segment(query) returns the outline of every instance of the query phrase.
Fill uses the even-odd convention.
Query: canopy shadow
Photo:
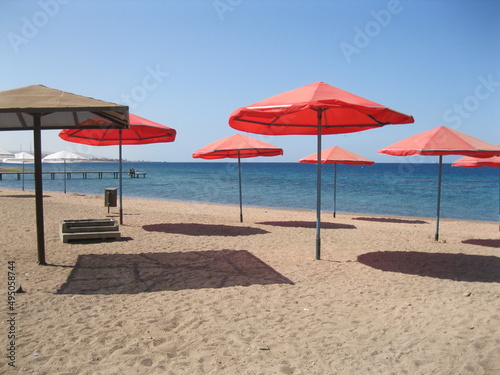
[[[316,228],[316,222],[310,221],[268,221],[266,222],[259,222],[255,224],[287,227],[310,228]],[[325,222],[321,222],[321,229],[357,229],[354,225],[338,223]]]
[[[488,247],[499,248],[500,248],[500,239],[470,239],[462,241],[462,243]]]
[[[188,289],[217,288],[240,286],[279,284],[295,284],[246,250],[212,250],[205,251],[162,253],[120,254],[88,254],[79,256],[75,265],[67,280],[56,293],[59,294],[134,294],[146,292],[173,291]]]
[[[371,267],[384,271],[405,273],[408,274],[460,281],[475,282],[500,282],[500,258],[493,256],[441,253],[410,252],[398,251],[384,251],[363,254],[357,257],[358,262]]]
[[[428,224],[428,222],[427,221],[419,220],[399,219],[395,218],[387,218],[367,217],[355,217],[351,219],[354,220],[373,221],[380,222],[395,223],[416,224]]]
[[[150,231],[189,235],[192,236],[241,236],[271,233],[267,231],[259,228],[240,226],[217,225],[213,224],[185,223],[163,223],[161,224],[157,224],[143,225],[143,230]]]

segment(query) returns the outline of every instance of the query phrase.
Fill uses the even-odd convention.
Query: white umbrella
[[[66,162],[77,162],[85,160],[88,160],[88,158],[72,152],[68,151],[61,151],[48,155],[42,159],[42,162],[51,163],[64,163],[64,193],[66,193],[66,178],[67,180],[66,171]]]
[[[23,165],[22,180],[22,189],[24,192],[24,166],[26,163],[31,164],[35,163],[34,162],[34,156],[25,152],[19,152],[21,153],[16,153],[13,158],[7,158],[3,159],[4,164],[5,163],[12,164],[21,164]]]
[[[9,158],[14,158],[14,154],[4,149],[1,149],[0,147],[0,159]]]

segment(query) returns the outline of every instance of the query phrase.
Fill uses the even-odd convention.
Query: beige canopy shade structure
[[[32,130],[34,138],[35,176],[35,191],[38,253],[38,263],[46,266],[45,255],[43,205],[41,130],[48,129],[83,128],[89,127],[94,128],[128,128],[128,107],[66,92],[40,85],[33,85],[15,89],[0,91],[0,130],[18,131],[23,130]],[[103,121],[93,121],[87,126],[80,125],[83,121],[96,117],[101,118]]]

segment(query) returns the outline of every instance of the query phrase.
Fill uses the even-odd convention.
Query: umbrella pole
[[[438,183],[438,188],[437,207],[436,224],[435,241],[438,241],[439,237],[439,229],[440,209],[441,194],[442,176],[442,155],[439,155],[439,162]]]
[[[239,184],[239,192],[240,210],[240,222],[243,222],[242,202],[242,191],[241,172],[241,164],[240,151],[238,151],[238,166]]]
[[[34,149],[35,155],[34,159],[35,173],[35,200],[36,212],[37,234],[38,256],[38,265],[47,265],[45,258],[44,228],[43,201],[42,165],[41,160],[41,114],[33,114],[34,128],[33,132],[34,136]]]
[[[337,172],[337,165],[335,162],[334,167],[334,199],[333,214],[333,218],[336,218],[336,190]]]
[[[66,161],[64,158],[63,162],[64,160],[64,193],[66,194],[67,191],[66,186]]]
[[[499,169],[499,232],[500,230],[500,167]]]
[[[122,189],[123,188],[122,177],[123,173],[122,172],[122,130],[120,127],[119,132],[119,186],[120,194],[119,201],[120,199],[119,206],[119,215],[120,225],[123,225],[123,207],[122,202],[123,198]]]
[[[321,245],[320,231],[321,223],[321,129],[322,109],[317,110],[318,125],[317,148],[317,201],[316,224],[316,248],[315,259],[320,261]]]
[[[25,191],[25,161],[22,161],[23,166],[22,173],[22,191]]]

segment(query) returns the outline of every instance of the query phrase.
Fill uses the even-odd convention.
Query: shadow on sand
[[[316,228],[316,221],[269,221],[265,222],[259,222],[255,224],[276,226],[287,227],[310,228]],[[357,229],[354,225],[338,223],[325,222],[321,222],[321,229]]]
[[[416,224],[428,224],[428,222],[421,220],[410,220],[406,219],[388,218],[365,217],[355,217],[351,219],[353,220],[374,221],[378,222],[391,223],[395,223]]]
[[[470,239],[462,241],[462,243],[488,247],[499,248],[500,248],[500,239]]]
[[[18,195],[0,195],[0,197],[13,198],[33,198],[37,197],[33,194],[20,194]],[[52,196],[48,195],[43,195],[43,198],[49,198]]]
[[[294,284],[289,279],[279,273],[249,252],[245,250],[219,250],[217,251],[205,251],[162,253],[121,254],[96,254],[80,255],[75,266],[66,281],[56,293],[61,294],[135,294],[145,292],[174,291],[186,289],[219,288],[235,286],[265,285],[272,284]]]
[[[396,272],[458,281],[477,282],[500,282],[500,257],[490,256],[441,253],[409,252],[394,251],[368,253],[358,256],[358,262],[383,271]]]
[[[147,231],[181,234],[193,236],[240,236],[262,234],[269,233],[268,231],[258,228],[239,226],[218,225],[212,224],[186,223],[175,223],[171,224],[167,223],[144,225],[143,229]]]

